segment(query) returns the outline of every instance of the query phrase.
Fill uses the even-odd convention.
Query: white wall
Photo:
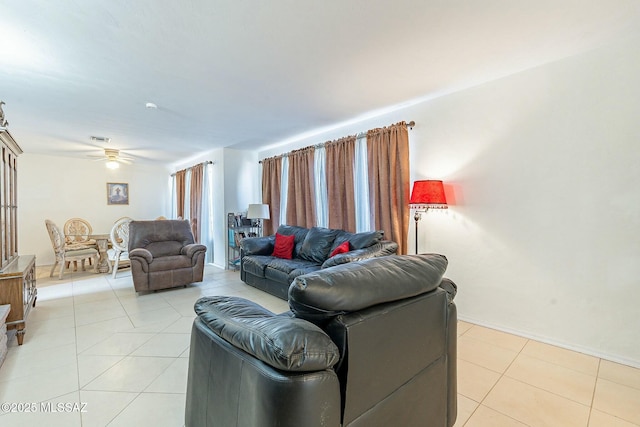
[[[249,203],[259,203],[260,191],[258,172],[258,156],[256,151],[239,150],[224,148],[210,151],[173,166],[174,171],[186,168],[204,161],[213,161],[213,231],[214,245],[213,264],[221,268],[227,268],[227,212],[242,212],[247,210]]]
[[[123,216],[128,216],[137,219],[152,219],[161,215],[168,216],[170,212],[169,195],[169,179],[170,171],[164,167],[139,165],[140,164],[122,165],[118,170],[108,170],[102,162],[66,157],[40,155],[25,153],[18,158],[18,195],[19,217],[18,229],[19,237],[19,254],[35,254],[38,265],[52,265],[55,259],[44,221],[49,218],[61,228],[68,218],[79,217],[89,220],[95,233],[109,233],[115,220]],[[123,182],[129,184],[130,205],[107,205],[107,182]]]
[[[430,211],[420,222],[419,252],[443,252],[450,261],[447,275],[459,285],[457,301],[460,318],[640,367],[640,315],[640,191],[636,188],[640,180],[640,58],[639,40],[631,40],[547,65],[292,144],[260,153],[260,158],[402,120],[416,120],[417,126],[410,132],[412,179],[444,179],[450,204],[449,211]],[[409,248],[413,248],[413,223],[409,230]]]

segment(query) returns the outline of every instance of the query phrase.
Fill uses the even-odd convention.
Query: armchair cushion
[[[289,288],[289,305],[293,313],[298,317],[313,321],[321,321],[348,312],[357,311],[371,306],[414,296],[436,289],[441,282],[448,263],[446,257],[436,254],[399,256],[395,255],[370,259],[355,263],[344,264],[331,268],[297,277]]]
[[[200,298],[193,307],[202,321],[216,334],[231,344],[273,367],[285,371],[307,372],[330,368],[339,360],[339,351],[327,334],[318,327],[306,321],[285,316],[279,316],[264,308],[248,300],[238,297],[217,296]]]

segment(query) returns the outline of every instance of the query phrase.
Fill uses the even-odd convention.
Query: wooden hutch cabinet
[[[17,214],[17,157],[23,152],[6,128],[7,123],[0,102],[0,148],[1,152],[0,169],[0,305],[10,304],[11,308],[6,324],[8,330],[16,329],[18,344],[22,344],[24,336],[27,317],[31,308],[35,306],[37,296],[35,266],[35,256],[31,255],[23,256],[18,255]]]

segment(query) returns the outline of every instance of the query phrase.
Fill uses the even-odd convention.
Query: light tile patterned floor
[[[38,268],[38,301],[28,320],[24,345],[18,347],[14,337],[5,364],[0,369],[0,402],[44,403],[86,403],[85,412],[31,413],[0,413],[0,426],[130,426],[183,427],[190,329],[194,317],[193,304],[198,297],[209,295],[236,295],[253,300],[276,312],[288,309],[286,302],[242,284],[238,273],[207,266],[204,283],[188,287],[141,295],[134,293],[130,273],[125,269],[113,280],[109,275],[75,272],[66,274],[64,280],[49,279],[48,267]],[[460,321],[458,351],[458,427],[499,426],[574,426],[593,427],[640,426],[640,370],[474,325]]]
[[[586,427],[627,427],[640,426],[640,370],[579,353],[463,322],[459,322],[458,339],[458,375],[459,409],[456,427],[544,426],[555,427],[575,426]]]

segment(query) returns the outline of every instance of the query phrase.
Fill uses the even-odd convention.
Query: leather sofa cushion
[[[414,296],[431,291],[439,286],[448,265],[446,257],[437,254],[399,255],[380,257],[339,265],[297,277],[291,285],[288,292],[290,308],[297,317],[313,321],[321,321],[342,314],[363,309],[371,306]]]
[[[215,296],[200,298],[193,308],[203,322],[217,335],[231,344],[273,367],[280,370],[304,372],[322,370],[332,367],[339,359],[339,350],[323,330],[307,321],[286,316],[279,316],[251,301],[237,297]]]
[[[313,271],[310,267],[315,267],[319,270],[320,265],[313,262],[300,259],[289,260],[272,257],[269,261],[264,271],[264,277],[279,282],[286,283],[290,283],[289,275],[296,270],[302,270]],[[303,273],[301,272],[294,277]]]
[[[287,225],[280,225],[278,228],[277,233],[284,235],[295,235],[295,244],[293,254],[293,258],[297,258],[302,245],[307,234],[309,229],[303,227]]]
[[[273,260],[273,257],[269,255],[252,255],[243,257],[243,270],[256,276],[262,278],[265,276],[265,270],[270,261]]]
[[[317,271],[321,269],[321,265],[310,265],[306,266],[300,266],[300,268],[297,268],[289,273],[287,278],[287,282],[285,283],[292,283],[295,278],[302,275]]]
[[[347,241],[350,243],[350,250],[356,250],[366,248],[380,242],[383,238],[384,234],[382,230],[372,231],[357,233],[352,233],[342,230],[338,230],[338,233],[330,249],[330,253],[334,251],[339,245]]]
[[[331,229],[319,227],[312,227],[307,234],[302,245],[298,255],[300,258],[320,264],[327,259],[334,241],[340,230]]]

